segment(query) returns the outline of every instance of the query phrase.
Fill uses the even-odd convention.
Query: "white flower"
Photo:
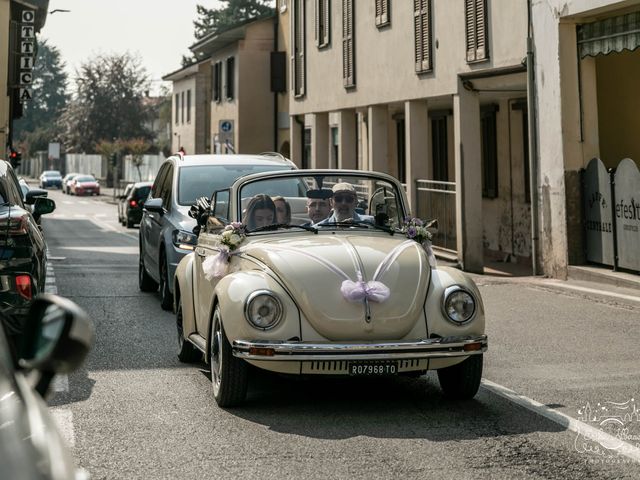
[[[231,245],[236,246],[240,244],[242,240],[240,236],[238,234],[234,233],[228,239]]]

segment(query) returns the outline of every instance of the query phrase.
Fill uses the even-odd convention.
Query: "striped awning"
[[[614,52],[621,52],[626,49],[632,51],[640,46],[640,11],[601,20],[590,23],[579,25],[577,31],[580,57],[604,55]]]

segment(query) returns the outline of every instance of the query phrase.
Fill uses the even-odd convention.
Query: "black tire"
[[[160,276],[160,282],[161,308],[168,311],[173,311],[173,295],[170,290],[168,274],[168,266],[166,258],[163,251],[161,255]]]
[[[179,298],[176,313],[176,320],[178,344],[178,358],[180,362],[187,363],[194,363],[202,361],[202,352],[199,350],[192,344],[184,338],[182,308],[182,300]]]
[[[471,356],[464,361],[453,366],[437,370],[439,382],[445,396],[450,399],[459,400],[471,399],[475,396],[479,388],[482,376],[483,366],[483,354]]]
[[[231,347],[223,328],[220,307],[216,306],[212,320],[210,344],[209,348],[211,357],[209,362],[213,389],[214,398],[219,406],[223,408],[238,406],[245,401],[248,386],[248,366],[246,362],[233,356]]]
[[[150,277],[146,270],[144,263],[142,250],[140,250],[139,263],[139,289],[143,292],[156,292],[158,289],[158,283]]]
[[[134,227],[134,223],[132,220],[127,217],[126,217],[124,221],[123,220],[123,225],[126,225],[127,228],[132,228]]]

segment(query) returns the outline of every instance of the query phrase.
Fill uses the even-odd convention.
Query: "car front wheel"
[[[178,359],[184,363],[192,363],[199,362],[202,358],[202,353],[192,344],[184,338],[182,301],[181,297],[178,302],[176,313],[176,320],[178,343]]]
[[[462,362],[453,366],[437,370],[439,382],[445,396],[450,399],[459,400],[470,399],[475,396],[479,388],[481,380],[483,367],[483,354],[471,356]]]
[[[158,283],[150,277],[146,270],[144,263],[142,250],[140,250],[139,263],[139,289],[143,292],[153,292],[157,291],[158,287]]]
[[[213,317],[210,344],[210,367],[214,398],[219,406],[223,408],[237,406],[245,400],[248,386],[248,366],[244,361],[233,356],[231,346],[224,332],[219,304],[217,305]]]

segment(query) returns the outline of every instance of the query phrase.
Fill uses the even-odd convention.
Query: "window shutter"
[[[235,57],[229,57],[226,61],[226,99],[231,101],[234,97],[235,71]]]
[[[415,57],[415,68],[416,72],[424,72],[432,70],[431,53],[431,0],[414,0],[414,31],[415,43],[414,47]]]
[[[376,26],[382,26],[386,25],[390,22],[389,9],[389,0],[375,0],[375,8],[376,22]]]
[[[214,72],[213,73],[213,98],[216,103],[221,102],[221,62],[216,62],[213,67]]]
[[[486,32],[486,0],[465,0],[466,35],[467,55],[467,62],[470,62],[487,59],[488,55]]]
[[[343,0],[343,83],[345,87],[355,86],[354,55],[354,19],[353,14],[354,4],[354,0]]]
[[[323,30],[324,36],[322,40],[324,46],[329,45],[330,41],[330,0],[324,0],[323,5],[324,6],[323,13],[323,26],[324,26]]]
[[[316,43],[318,47],[324,47],[329,45],[330,41],[330,0],[315,0],[315,33]]]
[[[293,36],[292,61],[292,71],[293,79],[292,83],[294,92],[294,96],[303,96],[305,93],[306,82],[305,71],[305,43],[304,20],[304,0],[296,0],[293,6]]]

